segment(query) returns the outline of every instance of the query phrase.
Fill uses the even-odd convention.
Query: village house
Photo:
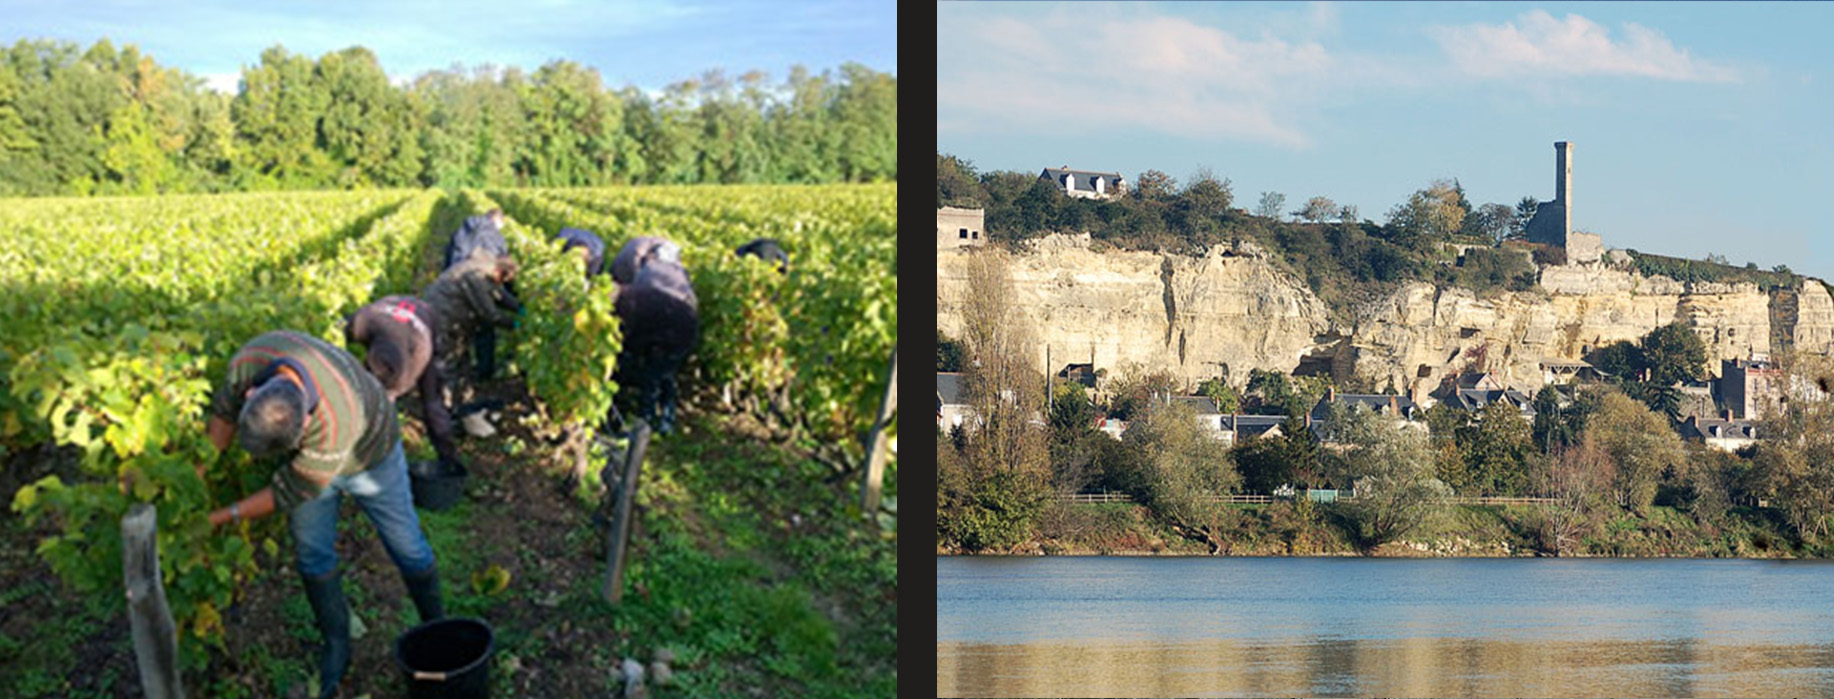
[[[1203,434],[1211,439],[1222,440],[1227,439],[1221,427],[1221,414],[1215,403],[1209,398],[1204,396],[1171,396],[1167,402],[1173,404],[1182,404],[1191,409]]]
[[[1502,402],[1517,410],[1518,414],[1526,420],[1532,420],[1535,413],[1532,398],[1523,392],[1510,388],[1459,388],[1452,405],[1465,411],[1475,413],[1483,410],[1492,403]]]
[[[1232,446],[1239,444],[1246,440],[1261,437],[1278,437],[1283,435],[1283,423],[1287,420],[1287,416],[1269,415],[1222,415],[1218,421],[1225,441]]]
[[[1041,171],[1040,179],[1048,181],[1069,196],[1080,198],[1105,199],[1125,194],[1125,179],[1117,173],[1070,170],[1067,165],[1061,168],[1046,168]]]
[[[1325,427],[1331,405],[1336,405],[1346,409],[1354,409],[1359,406],[1369,409],[1379,415],[1401,418],[1400,428],[1426,430],[1427,426],[1422,420],[1425,411],[1409,397],[1391,394],[1337,394],[1334,389],[1327,389],[1326,394],[1307,416],[1307,426],[1328,443],[1332,441]]]
[[[1757,419],[1766,407],[1774,408],[1779,405],[1783,383],[1783,372],[1765,356],[1753,354],[1750,358],[1722,360],[1719,387],[1720,401],[1735,419]]]
[[[1728,452],[1734,452],[1743,447],[1755,444],[1759,437],[1757,425],[1753,421],[1733,418],[1729,409],[1716,417],[1689,416],[1681,425],[1681,434],[1684,439],[1699,441],[1710,447]]]
[[[1543,383],[1555,385],[1572,385],[1584,382],[1596,382],[1604,380],[1608,376],[1585,361],[1544,360],[1539,363],[1543,373]]]
[[[1057,377],[1064,380],[1081,384],[1092,392],[1097,388],[1097,374],[1093,363],[1084,363],[1078,364],[1074,363],[1067,365],[1057,373]]]
[[[937,372],[938,426],[946,432],[956,427],[971,430],[978,426],[979,421],[972,407],[966,403],[962,374],[951,372]]]
[[[942,207],[937,210],[937,250],[983,245],[986,241],[984,234],[984,210],[949,207]]]

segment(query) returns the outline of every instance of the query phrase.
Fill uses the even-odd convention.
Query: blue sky
[[[1573,226],[1601,234],[1608,246],[1697,257],[1709,253],[1834,278],[1834,124],[1834,3],[1292,3],[1164,4],[944,2],[938,5],[938,150],[971,159],[980,170],[1028,170],[1060,166],[1120,172],[1131,179],[1150,167],[1184,181],[1200,164],[1231,180],[1238,207],[1252,208],[1262,191],[1283,192],[1290,211],[1310,196],[1323,194],[1379,222],[1393,206],[1437,178],[1458,178],[1474,204],[1554,197],[1554,141],[1574,143]]]
[[[0,39],[9,44],[21,38],[57,38],[87,46],[103,36],[118,44],[133,43],[165,64],[209,78],[213,85],[232,85],[242,66],[258,62],[261,50],[278,43],[292,52],[314,56],[358,44],[372,49],[391,76],[400,80],[457,63],[511,65],[532,71],[553,58],[566,58],[597,68],[612,88],[633,84],[651,91],[718,67],[733,76],[758,68],[779,83],[797,62],[818,73],[852,60],[879,71],[896,72],[896,0],[769,2],[742,0],[693,0],[668,2],[579,0],[519,0],[512,2],[433,0],[298,1],[0,0]]]

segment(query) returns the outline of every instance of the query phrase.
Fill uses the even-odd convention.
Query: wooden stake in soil
[[[615,605],[621,601],[624,570],[624,556],[629,535],[631,514],[643,459],[651,433],[647,422],[640,418],[635,420],[630,435],[630,444],[619,473],[613,474],[611,468],[606,468],[606,475],[616,477],[616,488],[607,494],[616,501],[608,501],[614,511],[611,517],[607,571],[602,593],[607,601]],[[610,478],[604,478],[608,485],[614,481]]]
[[[875,516],[880,504],[885,458],[885,441],[884,432],[896,408],[897,364],[895,346],[887,379],[887,388],[874,425],[867,438],[865,475],[862,490],[862,514],[868,521],[877,521]]]
[[[177,630],[165,594],[158,560],[156,510],[152,505],[140,503],[133,506],[122,521],[124,573],[133,640],[143,689],[150,699],[182,699],[184,695],[177,666]]]

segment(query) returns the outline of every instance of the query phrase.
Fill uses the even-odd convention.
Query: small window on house
[[[969,230],[963,227],[960,231],[959,237],[963,239],[969,238]]]
[[[972,234],[972,238],[978,240],[979,236],[979,231],[973,231]]]

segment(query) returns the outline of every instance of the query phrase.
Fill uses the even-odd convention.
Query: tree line
[[[359,45],[313,58],[274,45],[242,70],[236,95],[209,91],[200,77],[159,63],[130,44],[118,48],[104,38],[84,50],[72,42],[24,39],[0,51],[0,195],[71,195],[378,187],[577,186],[615,184],[742,183],[806,183],[896,180],[897,78],[851,62],[817,74],[798,66],[779,84],[755,69],[735,77],[714,69],[651,93],[634,86],[609,89],[595,69],[567,60],[554,60],[527,74],[518,67],[460,66],[423,73],[404,86],[393,85],[372,51]]]

